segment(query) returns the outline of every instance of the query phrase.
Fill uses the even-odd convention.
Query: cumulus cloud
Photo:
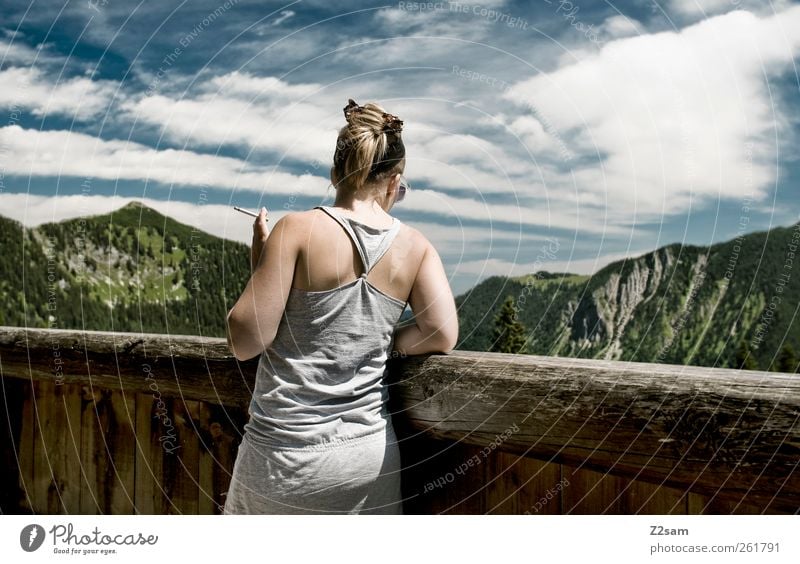
[[[608,18],[599,26],[599,33],[610,38],[617,38],[642,34],[645,28],[640,22],[635,19],[620,15],[616,15]]]
[[[723,11],[733,9],[736,5],[730,0],[670,0],[668,4],[668,9],[679,14],[686,15],[696,15],[694,14],[711,15]]]
[[[159,94],[139,97],[124,102],[121,106],[131,119],[158,127],[165,136],[180,145],[214,147],[230,145],[244,147],[250,150],[274,152],[286,158],[313,161],[329,153],[335,144],[340,113],[325,109],[303,100],[321,87],[314,84],[291,84],[272,77],[260,77],[237,71],[199,83],[200,92],[178,98]]]
[[[36,116],[59,114],[84,120],[103,115],[108,109],[117,87],[117,82],[106,80],[95,80],[85,77],[75,77],[54,81],[52,76],[35,67],[10,67],[0,71],[0,107],[8,107],[27,108]]]
[[[5,174],[24,176],[64,176],[152,181],[170,185],[204,186],[269,194],[303,195],[323,198],[328,192],[329,181],[324,177],[314,174],[295,175],[270,168],[252,166],[239,159],[172,149],[159,150],[140,144],[118,140],[103,140],[81,133],[58,130],[38,131],[14,125],[0,128],[0,143],[6,150],[1,166]],[[437,190],[413,189],[403,203],[403,208],[462,219],[530,225],[544,225],[553,228],[609,233],[629,233],[622,227],[610,225],[591,216],[584,217],[544,207],[534,211],[514,205],[488,203],[478,194],[476,198],[455,197]],[[320,175],[328,170],[320,168]]]
[[[669,13],[690,20],[712,16],[738,9],[748,10],[755,13],[768,14],[782,11],[791,6],[794,0],[771,0],[767,1],[761,0],[670,0],[662,3]]]
[[[800,6],[774,16],[761,18],[749,12],[737,11],[702,21],[677,32],[666,32],[611,41],[599,53],[514,85],[505,96],[523,110],[546,118],[574,154],[593,156],[598,164],[574,165],[569,175],[549,179],[554,187],[575,181],[586,202],[605,203],[613,224],[626,217],[656,218],[665,213],[685,212],[694,202],[719,198],[742,198],[748,195],[763,196],[775,178],[776,134],[783,132],[785,122],[764,78],[790,64],[800,44]],[[517,127],[520,133],[539,140],[544,134],[532,123],[521,122]]]
[[[68,176],[100,178],[110,180],[123,179],[153,181],[169,185],[190,185],[243,190],[264,193],[321,196],[325,194],[328,183],[327,178],[313,174],[294,175],[270,167],[254,166],[243,160],[183,150],[167,149],[160,150],[141,144],[119,140],[103,140],[86,134],[61,130],[35,130],[13,125],[0,128],[0,144],[6,150],[0,168],[7,174],[26,176]]]
[[[513,204],[498,204],[479,199],[457,197],[439,191],[424,189],[412,189],[402,203],[403,208],[412,211],[426,212],[462,220],[475,220],[489,223],[506,223],[523,226],[542,226],[548,229],[559,229],[574,232],[581,232],[621,235],[631,235],[635,232],[629,227],[609,223],[596,214],[588,213],[584,215],[565,208],[545,205],[530,207]]]

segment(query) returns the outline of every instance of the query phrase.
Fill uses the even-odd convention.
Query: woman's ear
[[[401,177],[401,173],[396,173],[390,177],[389,183],[387,189],[388,195],[392,195],[398,191]]]

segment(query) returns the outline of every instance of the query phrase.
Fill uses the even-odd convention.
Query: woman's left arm
[[[295,267],[299,251],[299,225],[293,214],[287,214],[277,221],[271,231],[267,230],[263,209],[255,223],[252,253],[253,272],[242,294],[227,316],[228,344],[237,359],[242,361],[250,359],[262,353],[274,340],[286,304],[293,280]]]

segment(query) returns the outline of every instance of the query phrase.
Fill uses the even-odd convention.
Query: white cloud
[[[0,40],[0,61],[4,66],[15,65],[21,65],[26,66],[35,64],[40,66],[45,64],[56,63],[63,65],[65,61],[63,57],[52,53],[48,44],[37,44],[34,48],[24,42],[25,38],[21,32],[13,30],[4,29],[3,32],[6,37]]]
[[[618,38],[622,37],[642,34],[645,28],[640,22],[635,19],[622,15],[617,15],[607,18],[599,27],[599,33],[612,38]]]
[[[668,9],[673,12],[683,15],[710,15],[735,8],[736,4],[730,0],[669,0]]]
[[[376,11],[374,20],[376,25],[392,31],[391,35],[415,35],[421,38],[454,37],[465,40],[477,41],[486,38],[495,24],[489,19],[475,16],[468,12],[464,13],[449,9],[417,10],[399,9],[399,4]],[[412,42],[401,41],[374,44],[380,51],[381,60],[385,62],[401,62],[410,55],[414,47]],[[363,59],[373,53],[352,53],[353,49],[346,48],[359,42],[351,39],[339,45],[345,49],[345,56],[356,56]],[[440,47],[446,51],[457,47],[453,43],[440,42]],[[443,3],[444,8],[449,7],[448,3]],[[362,38],[362,41],[369,41],[369,38]],[[416,3],[417,5],[427,5],[424,3]],[[498,29],[503,28],[500,23]],[[406,5],[415,5],[410,2]]]
[[[4,149],[0,169],[6,174],[25,176],[68,176],[100,178],[110,180],[123,179],[153,181],[169,185],[173,184],[215,187],[278,194],[324,196],[329,183],[326,178],[315,174],[294,175],[267,167],[254,166],[242,160],[183,150],[168,149],[158,150],[145,145],[119,140],[104,140],[81,133],[58,130],[43,131],[23,128],[14,125],[0,128],[0,144]]]
[[[748,12],[736,11],[700,22],[677,32],[666,32],[608,42],[600,52],[548,74],[541,74],[513,86],[505,96],[536,116],[544,116],[574,154],[601,159],[601,165],[575,166],[571,174],[546,179],[555,190],[577,183],[585,202],[605,205],[612,223],[650,218],[686,211],[691,204],[718,198],[742,198],[749,194],[763,196],[775,178],[775,133],[783,133],[784,119],[775,105],[763,75],[783,68],[792,61],[800,44],[800,6],[772,17],[760,18]]]
[[[583,216],[568,210],[544,205],[536,206],[525,203],[520,205],[506,204],[492,204],[472,198],[461,198],[433,190],[412,189],[401,204],[404,209],[429,213],[466,220],[476,220],[490,223],[499,222],[507,222],[513,225],[528,226],[534,225],[552,229],[563,229],[575,232],[584,232],[633,236],[633,230],[620,225],[609,224],[596,214],[587,213]],[[491,227],[487,226],[487,232]]]
[[[302,100],[320,89],[317,84],[290,84],[272,77],[257,77],[235,71],[200,86],[203,93],[191,99],[174,100],[163,96],[144,97],[127,105],[138,120],[158,124],[175,142],[214,146],[232,143],[278,153],[278,160],[288,159],[316,163],[318,176],[327,175],[328,163],[319,161],[321,155],[330,155],[341,120],[339,104]],[[537,207],[537,214],[531,214],[527,203],[535,193],[544,200],[544,190],[538,190],[530,165],[488,139],[454,130],[435,129],[435,120],[443,120],[428,105],[417,103],[415,111],[408,114],[405,136],[409,151],[407,170],[413,173],[413,178],[437,187],[422,193],[415,190],[403,205],[424,211],[470,219],[517,222],[558,228],[620,233],[629,231],[605,224],[588,215],[581,218],[573,209],[556,209],[553,203]],[[519,194],[521,206],[488,204],[481,201],[482,195],[491,193]],[[459,198],[445,194],[441,190],[466,188],[476,190],[475,198]],[[326,182],[305,193],[322,194]],[[446,207],[431,208],[430,201],[438,201]]]
[[[255,97],[269,94],[272,98],[266,101],[274,104],[279,99],[284,103],[307,97],[320,90],[321,86],[313,83],[299,84],[291,84],[273,76],[255,76],[246,72],[234,71],[224,75],[212,77],[207,83],[201,85],[204,91],[221,97],[230,96],[240,96],[247,100],[251,100]]]
[[[10,37],[11,41],[0,40],[0,61],[6,64],[29,64],[33,63],[40,51],[29,46],[19,41],[14,41],[15,37]]]
[[[473,256],[477,253],[485,252],[487,256],[495,249],[512,249],[528,247],[534,242],[540,240],[544,237],[529,229],[501,229],[470,225],[450,225],[410,219],[405,223],[417,229],[428,239],[447,262],[454,264],[461,260],[466,254]]]
[[[669,15],[682,22],[691,21],[718,15],[735,10],[745,10],[762,15],[769,15],[783,11],[793,5],[794,0],[670,0],[660,3]]]
[[[324,176],[307,174],[297,175],[262,167],[255,167],[242,160],[175,149],[158,150],[140,144],[118,140],[103,140],[81,133],[57,130],[42,131],[22,128],[16,125],[0,128],[0,144],[6,149],[0,167],[6,175],[33,176],[64,176],[151,181],[172,185],[206,186],[275,194],[302,195],[324,198],[328,193],[328,181]],[[403,208],[463,219],[540,226],[598,233],[630,234],[630,230],[606,223],[602,218],[588,214],[584,216],[544,205],[532,209],[526,204],[517,205],[487,203],[478,198],[460,198],[439,191],[414,188],[402,204]],[[320,167],[317,174],[327,173],[327,168]]]
[[[303,100],[321,88],[314,84],[290,84],[273,77],[259,77],[236,71],[200,84],[201,92],[194,96],[177,99],[161,95],[143,96],[120,105],[132,120],[157,126],[170,139],[176,143],[187,146],[221,147],[227,145],[242,146],[252,150],[274,152],[286,157],[311,161],[333,152],[341,112],[322,108]]]
[[[117,82],[105,80],[94,80],[84,77],[73,77],[55,82],[50,75],[46,75],[42,70],[35,68],[11,67],[0,71],[0,107],[20,107],[29,109],[36,117],[51,114],[60,114],[84,120],[104,114],[108,109],[117,87]]]

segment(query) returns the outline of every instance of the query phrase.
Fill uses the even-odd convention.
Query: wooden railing
[[[800,505],[800,377],[783,374],[694,367],[456,351],[452,353],[390,360],[390,406],[401,443],[405,513],[653,514],[680,513],[799,513]],[[5,412],[2,425],[3,513],[220,513],[245,421],[258,361],[236,362],[223,339],[190,336],[71,331],[0,327],[0,371]]]

